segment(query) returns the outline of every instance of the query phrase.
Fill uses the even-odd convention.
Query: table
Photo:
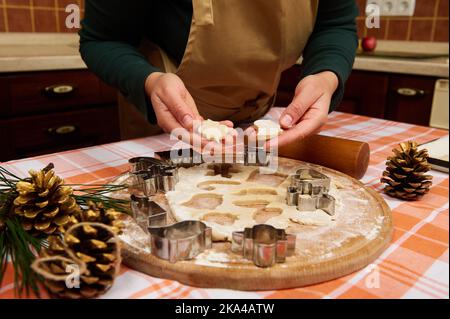
[[[391,245],[373,264],[358,272],[329,282],[298,289],[258,292],[244,292],[219,289],[202,289],[183,285],[178,282],[154,278],[123,266],[113,287],[102,298],[280,298],[449,298],[449,175],[432,171],[434,185],[429,193],[419,202],[405,202],[382,195],[393,211],[394,233]],[[56,172],[70,184],[87,183],[105,183],[129,168],[127,162],[130,157],[151,155],[156,151],[168,150],[175,142],[167,134],[153,137],[121,142],[9,162],[1,164],[19,176],[26,176],[28,170],[44,167],[50,162],[55,164]],[[400,142],[412,139],[422,143],[447,135],[447,131],[342,113],[333,112],[321,134],[368,142],[371,149],[371,159],[369,168],[362,180],[366,185],[381,193],[383,186],[379,180],[384,169],[387,156],[391,154],[391,150]],[[14,298],[12,267],[9,267],[3,286],[0,290],[0,298]],[[279,118],[282,108],[274,108],[268,114],[269,118]]]

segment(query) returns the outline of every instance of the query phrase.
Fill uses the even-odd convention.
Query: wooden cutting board
[[[175,280],[187,285],[206,288],[224,288],[250,291],[284,289],[306,286],[338,278],[349,274],[366,266],[375,260],[386,248],[392,238],[392,222],[391,211],[380,195],[353,178],[330,169],[289,159],[280,158],[278,172],[289,174],[294,168],[307,166],[319,170],[331,178],[339,187],[340,197],[335,220],[328,225],[314,226],[306,224],[289,227],[288,231],[297,233],[296,252],[294,256],[287,258],[286,263],[278,264],[270,268],[258,268],[251,262],[230,251],[230,243],[213,243],[213,249],[205,252],[193,260],[171,263],[153,256],[150,252],[148,235],[130,218],[125,221],[126,227],[121,238],[123,246],[123,261],[127,266],[155,277]],[[166,207],[163,195],[157,200]]]

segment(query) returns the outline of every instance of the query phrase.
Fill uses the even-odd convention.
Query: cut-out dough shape
[[[214,190],[217,188],[213,185],[236,185],[234,186],[241,185],[241,183],[240,182],[230,181],[205,181],[203,182],[198,184],[197,187],[203,190],[210,191]]]
[[[283,131],[278,123],[275,122],[270,120],[259,120],[255,122],[254,121],[254,126],[257,132],[257,138],[267,140],[272,139],[280,135]]]
[[[225,178],[231,178],[234,176],[231,174],[236,174],[241,172],[240,170],[236,168],[231,164],[225,164],[212,164],[207,166],[208,170],[206,174],[206,176],[215,176],[220,175]]]
[[[209,213],[204,215],[201,219],[202,221],[214,223],[221,225],[227,226],[232,225],[236,222],[235,221],[239,219],[238,216],[228,213]]]
[[[246,189],[240,190],[240,191],[233,194],[234,195],[238,196],[255,195],[278,195],[277,191],[275,189],[263,188],[248,188],[250,189]]]
[[[257,224],[263,224],[265,223],[270,219],[274,217],[276,217],[282,214],[283,210],[280,208],[265,208],[257,210],[254,214],[253,218]]]
[[[252,182],[260,184],[268,185],[273,187],[277,187],[286,180],[288,176],[284,174],[277,173],[273,174],[261,174],[259,170],[260,169],[253,171],[250,175],[247,180],[248,182]]]
[[[256,199],[252,199],[250,200],[243,200],[235,201],[234,200],[233,205],[240,207],[251,208],[263,208],[269,205],[270,203],[269,201],[265,200]]]
[[[204,138],[208,140],[213,141],[219,142],[221,141],[226,137],[230,130],[230,128],[218,122],[214,121],[208,119],[208,120],[202,122],[200,126],[198,127],[197,132]]]
[[[214,194],[198,194],[194,196],[188,202],[181,204],[184,206],[193,208],[198,209],[206,209],[213,210],[215,209],[223,203],[223,197],[222,195]]]

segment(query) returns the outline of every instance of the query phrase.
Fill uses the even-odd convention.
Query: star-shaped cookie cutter
[[[130,168],[130,173],[134,178],[133,187],[134,187],[147,196],[152,196],[160,192],[166,193],[166,192],[174,190],[175,186],[179,182],[178,168],[170,163],[166,161],[151,157],[136,157],[129,160]]]
[[[325,175],[313,169],[306,168],[297,170],[296,174],[292,176],[291,185],[287,189],[287,194],[286,201],[289,206],[296,206],[299,211],[314,211],[317,209],[321,209],[332,216],[335,215],[335,198],[328,194],[331,186],[331,180]]]
[[[232,237],[232,251],[236,253],[242,254],[244,258],[253,261],[256,266],[265,268],[270,267],[277,263],[283,263],[286,261],[286,257],[294,255],[295,250],[296,236],[291,234],[286,234],[285,230],[276,228],[270,225],[260,224],[261,225],[256,225],[252,228],[247,228],[243,231],[233,232]]]

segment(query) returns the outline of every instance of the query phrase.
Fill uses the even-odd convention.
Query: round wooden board
[[[336,218],[332,225],[322,226],[299,225],[295,230],[298,238],[295,256],[287,258],[286,263],[278,264],[270,268],[257,268],[254,264],[231,252],[229,243],[214,243],[213,248],[192,260],[173,263],[157,258],[150,253],[148,242],[149,238],[131,218],[127,219],[124,233],[121,237],[123,261],[127,266],[155,277],[174,280],[187,285],[206,288],[222,288],[251,291],[285,289],[306,286],[338,278],[359,270],[371,263],[385,250],[392,237],[392,219],[390,209],[380,195],[360,182],[339,172],[326,168],[289,159],[279,158],[279,171],[289,171],[300,166],[308,166],[321,171],[335,181],[339,181],[343,192],[352,195],[342,202],[344,206],[339,209]],[[363,213],[346,217],[346,212],[354,211],[356,207]],[[355,228],[364,229],[364,233],[353,232]]]

